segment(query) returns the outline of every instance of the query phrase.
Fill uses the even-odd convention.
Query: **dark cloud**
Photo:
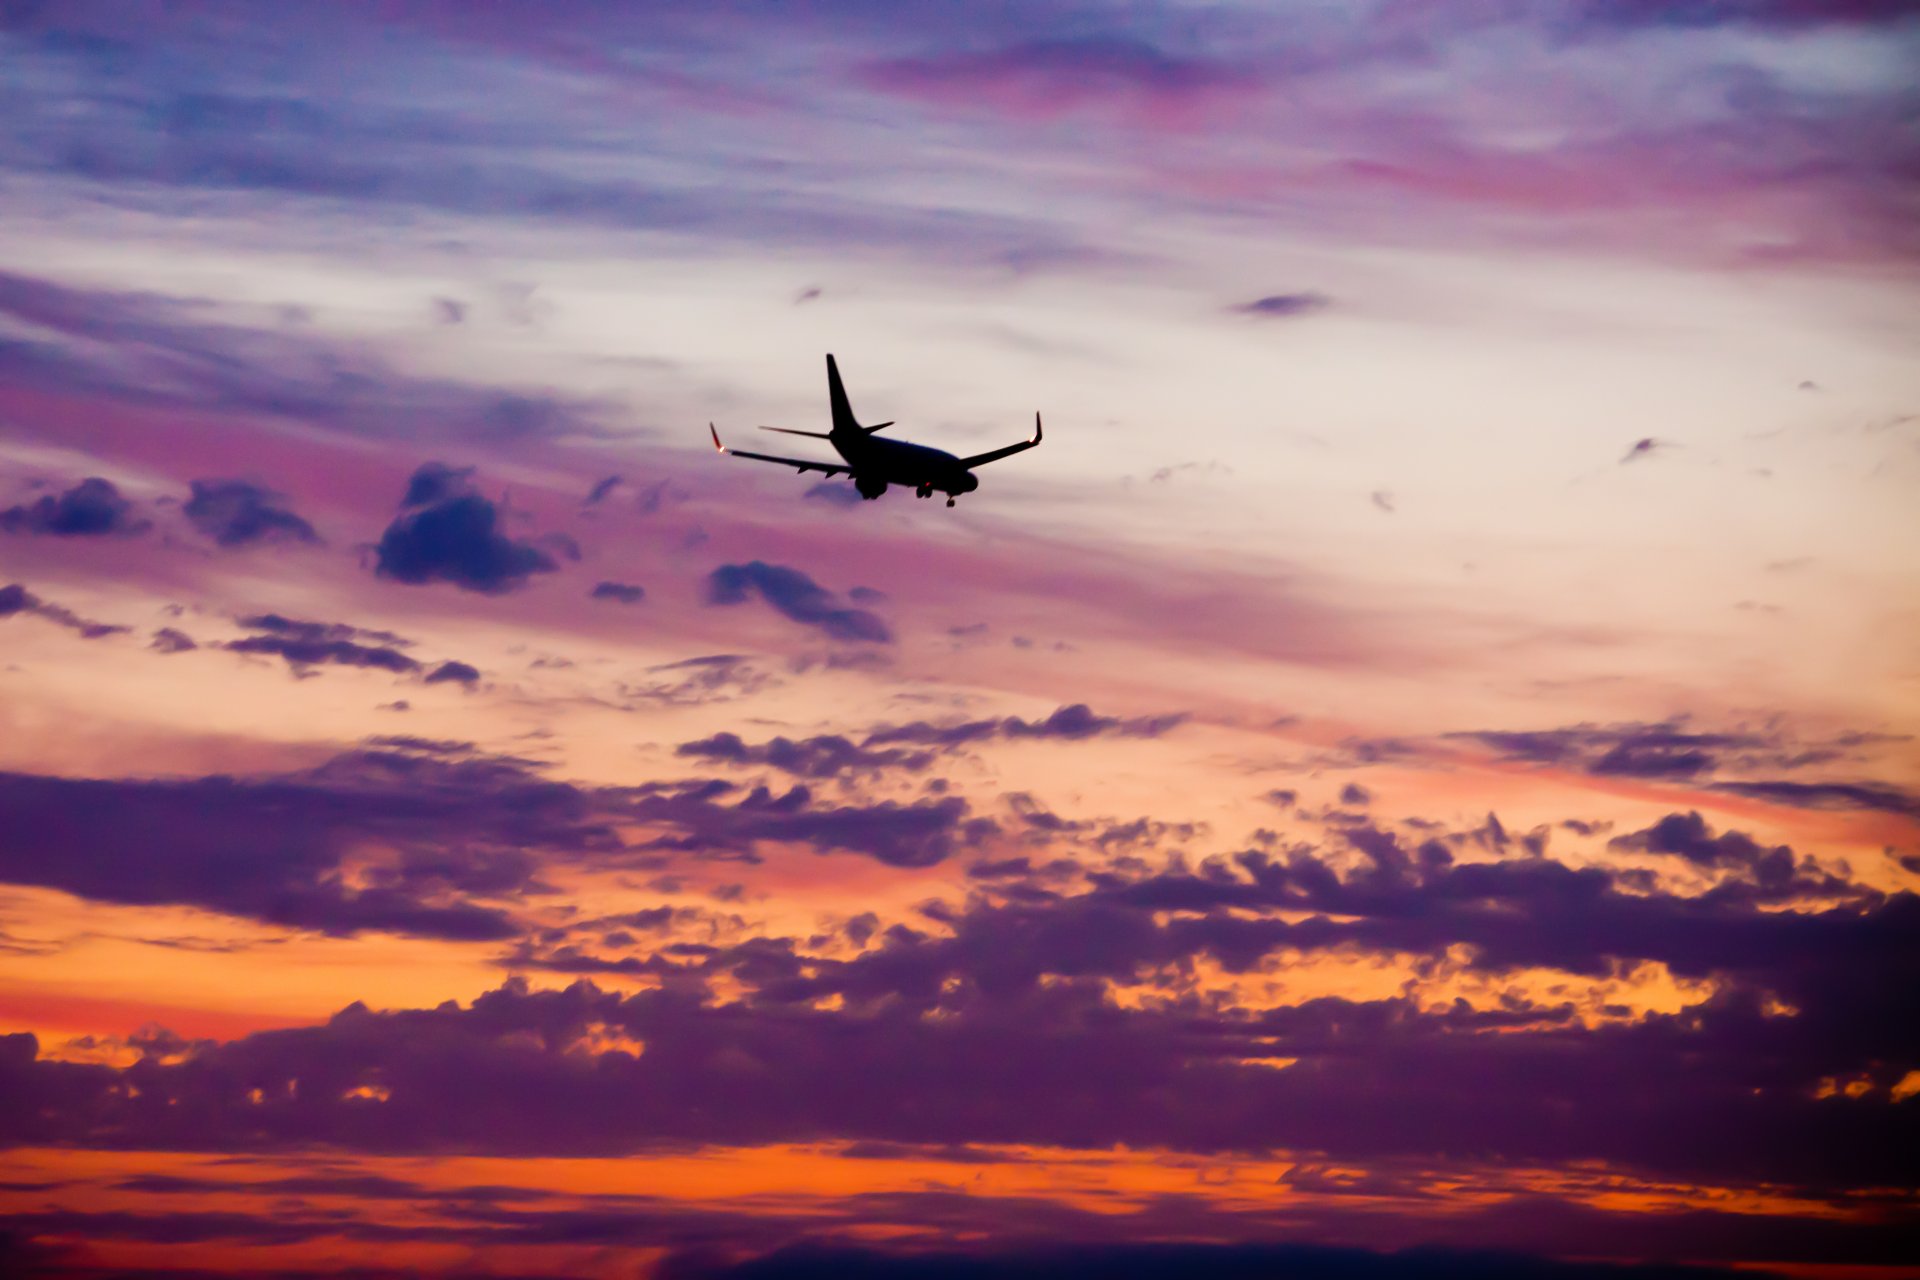
[[[596,584],[589,594],[592,599],[608,600],[624,604],[632,604],[640,602],[645,596],[645,589],[638,585],[609,581],[603,581]]]
[[[1310,314],[1327,309],[1332,303],[1330,297],[1316,292],[1295,293],[1270,295],[1233,307],[1233,311],[1243,315],[1265,318],[1288,318]]]
[[[1825,783],[1804,783],[1780,780],[1746,782],[1734,781],[1714,782],[1711,788],[1794,807],[1814,809],[1868,809],[1920,818],[1920,796],[1889,784],[1875,782]]]
[[[756,560],[743,564],[724,564],[712,571],[707,580],[707,604],[725,606],[741,604],[755,594],[787,618],[817,629],[836,640],[870,643],[891,643],[894,635],[883,620],[872,612],[842,606],[835,596],[797,569]]]
[[[417,470],[410,480],[401,512],[385,531],[376,548],[376,574],[413,585],[445,580],[463,589],[488,594],[504,593],[523,585],[532,574],[556,570],[555,558],[535,543],[513,539],[504,532],[498,506],[470,488],[470,469],[456,469],[431,461]]]
[[[444,463],[431,460],[420,465],[410,477],[401,501],[402,508],[412,508],[432,505],[471,491],[474,467],[456,468]]]
[[[270,612],[237,617],[236,621],[242,628],[303,640],[346,640],[404,648],[413,645],[412,641],[391,631],[361,627],[340,623],[328,623],[292,618]]]
[[[264,777],[185,780],[79,779],[0,774],[0,812],[6,813],[6,838],[0,841],[0,881],[56,888],[95,900],[146,905],[174,902],[330,934],[388,931],[455,940],[496,940],[518,932],[510,910],[499,901],[536,886],[536,863],[529,850],[619,848],[618,839],[581,794],[544,781],[513,761],[380,749],[349,753],[313,771]],[[371,842],[391,846],[398,856],[348,873],[347,860]]]
[[[840,806],[817,805],[809,788],[797,785],[781,795],[757,786],[733,805],[719,802],[732,788],[726,783],[697,782],[659,791],[635,802],[632,813],[677,828],[675,833],[656,839],[646,847],[758,861],[757,845],[764,842],[806,845],[817,851],[860,854],[895,867],[928,867],[995,834],[997,827],[989,818],[970,818],[968,803],[957,795],[905,804],[894,801]]]
[[[456,326],[465,322],[470,308],[465,302],[452,298],[440,296],[432,300],[435,317],[439,323],[449,326]]]
[[[476,668],[469,664],[455,660],[447,660],[434,667],[425,678],[425,683],[431,684],[452,682],[471,687],[479,681],[480,673]]]
[[[220,647],[238,653],[282,657],[297,673],[317,665],[337,665],[378,669],[401,674],[417,673],[423,668],[420,662],[400,649],[410,642],[389,632],[372,631],[344,624],[296,620],[272,613],[239,618],[240,625],[262,633],[223,643]]]
[[[590,506],[597,505],[613,492],[612,491],[622,483],[622,477],[616,473],[605,477],[594,484],[584,500],[583,505]]]
[[[75,631],[84,639],[96,639],[130,631],[129,627],[100,623],[83,618],[63,606],[43,600],[17,582],[0,588],[0,618],[21,614],[30,614]]]
[[[1075,741],[1104,736],[1129,737],[1158,737],[1185,720],[1183,713],[1152,717],[1122,718],[1097,715],[1086,704],[1074,704],[1060,707],[1043,720],[1027,720],[1013,716],[940,725],[924,722],[880,727],[865,737],[865,746],[906,743],[948,748],[999,739],[1050,739]]]
[[[279,656],[297,670],[315,665],[328,664],[380,669],[403,674],[417,672],[421,665],[416,659],[396,649],[362,645],[348,640],[328,639],[305,639],[283,635],[257,635],[226,642],[221,647],[236,653]]]
[[[58,536],[134,535],[149,529],[151,522],[137,517],[131,504],[111,482],[99,477],[88,477],[58,495],[44,495],[30,503],[23,503],[0,511],[0,530]]]
[[[1781,743],[1760,734],[1694,732],[1675,721],[1651,724],[1581,725],[1549,730],[1518,732],[1490,731],[1452,733],[1446,737],[1476,741],[1508,759],[1569,766],[1600,775],[1690,779],[1725,762],[1741,763],[1782,758],[1787,754]]]
[[[779,736],[765,743],[749,745],[736,734],[724,732],[702,740],[684,743],[675,748],[678,756],[723,763],[771,767],[797,776],[820,779],[843,778],[890,768],[924,772],[938,757],[934,751],[861,747],[841,735],[823,735],[797,740]]]
[[[224,547],[235,548],[264,543],[317,543],[320,539],[312,524],[283,506],[281,495],[244,480],[195,480],[191,482],[191,495],[182,512],[200,531]]]

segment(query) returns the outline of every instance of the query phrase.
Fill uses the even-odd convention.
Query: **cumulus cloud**
[[[842,606],[837,597],[797,569],[756,560],[742,564],[724,564],[712,571],[707,580],[707,604],[717,606],[738,605],[757,595],[786,618],[819,630],[835,640],[869,643],[892,643],[893,635],[886,623],[873,612]]]
[[[88,477],[62,493],[44,495],[30,503],[23,503],[0,511],[0,530],[54,536],[136,535],[149,528],[151,522],[136,516],[133,506],[110,481],[100,477]]]
[[[320,538],[311,523],[285,507],[282,496],[249,481],[212,479],[191,481],[191,495],[182,512],[195,527],[222,547],[235,548],[264,543],[317,543]]]
[[[503,530],[499,507],[471,487],[471,468],[455,468],[429,461],[412,475],[400,511],[377,544],[375,571],[379,576],[414,585],[445,581],[466,590],[489,594],[505,593],[522,585],[534,574],[557,569],[555,558],[535,543],[512,538]]]

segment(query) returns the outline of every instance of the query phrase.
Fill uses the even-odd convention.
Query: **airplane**
[[[833,463],[736,450],[723,445],[713,424],[709,423],[715,449],[722,454],[792,466],[800,473],[848,474],[863,499],[878,499],[891,484],[913,489],[922,500],[938,491],[948,494],[946,506],[953,507],[959,494],[975,491],[979,484],[971,469],[1041,444],[1042,426],[1037,411],[1033,438],[1006,447],[963,458],[941,450],[904,441],[878,438],[873,434],[895,424],[891,421],[863,427],[853,414],[832,353],[826,356],[833,429],[826,433],[764,426],[762,430],[826,439],[845,461]]]

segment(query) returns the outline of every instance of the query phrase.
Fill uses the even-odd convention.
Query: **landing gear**
[[[933,488],[932,484],[922,484],[917,487],[916,492],[918,498],[922,499],[926,499],[932,496]]]
[[[874,500],[880,497],[886,491],[887,483],[883,480],[856,476],[855,481],[855,487],[863,499]]]
[[[953,508],[956,504],[956,499],[952,496],[947,497],[946,506],[949,508]]]

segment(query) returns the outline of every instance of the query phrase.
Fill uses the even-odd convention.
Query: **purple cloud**
[[[950,748],[998,739],[1049,739],[1077,741],[1103,736],[1134,737],[1158,737],[1185,721],[1184,713],[1150,717],[1122,718],[1097,715],[1085,703],[1062,706],[1042,720],[1028,720],[1013,716],[940,725],[927,722],[882,726],[865,737],[865,746],[908,743]]]
[[[821,631],[833,639],[852,642],[891,644],[894,638],[889,627],[876,613],[842,606],[836,597],[798,569],[756,560],[747,563],[721,565],[708,575],[706,603],[716,606],[738,605],[755,594],[786,618]]]
[[[645,589],[638,585],[609,581],[601,581],[595,585],[589,593],[590,598],[598,600],[606,600],[628,605],[638,603],[645,598]]]
[[[0,588],[0,619],[17,614],[30,614],[75,631],[84,639],[96,639],[129,631],[127,626],[106,624],[84,619],[63,606],[43,600],[17,582]]]
[[[192,480],[190,497],[181,510],[197,529],[223,547],[236,548],[265,543],[315,543],[321,540],[311,524],[284,506],[282,496],[251,482],[240,480]]]
[[[384,532],[375,550],[375,574],[403,583],[420,584],[442,581],[482,594],[501,594],[523,585],[533,574],[554,571],[559,566],[550,553],[531,542],[512,539],[501,529],[500,508],[470,487],[470,469],[455,469],[430,461],[418,469],[410,479],[402,510]]]
[[[150,522],[135,516],[132,505],[109,480],[90,476],[58,495],[44,495],[30,503],[19,504],[0,511],[0,530],[63,537],[76,536],[135,535],[149,528]]]

